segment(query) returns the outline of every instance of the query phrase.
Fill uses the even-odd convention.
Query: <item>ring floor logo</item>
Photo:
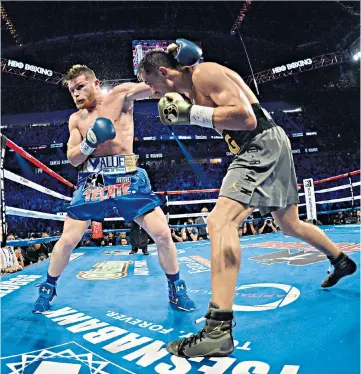
[[[42,277],[43,276],[37,275],[19,275],[11,278],[0,282],[0,298],[1,298],[17,290]]]
[[[74,342],[70,342],[64,344],[35,351],[7,357],[1,358],[1,374],[26,374],[30,373],[39,374],[104,374],[121,373],[126,372],[130,373],[130,371],[106,360],[78,344]]]
[[[327,261],[327,257],[322,253],[313,247],[303,242],[281,242],[272,241],[253,244],[248,244],[247,247],[255,247],[271,249],[277,249],[277,252],[268,253],[263,255],[251,257],[248,259],[264,265],[269,265],[281,263],[294,266],[305,266],[314,264],[320,262]],[[344,252],[353,253],[351,252],[360,251],[360,244],[352,242],[342,242],[335,245]]]
[[[242,285],[236,287],[235,302],[233,306],[233,311],[252,312],[257,312],[270,310],[284,307],[296,301],[300,295],[300,291],[295,287],[290,285],[274,283],[260,283],[256,284]],[[197,290],[191,290],[188,292],[193,293],[211,295],[211,291]]]
[[[105,261],[100,263],[96,263],[93,268],[87,271],[81,271],[77,276],[78,279],[87,280],[107,280],[123,278],[128,275],[128,269],[130,264],[132,264],[132,261]]]
[[[227,373],[259,373],[298,374],[300,365],[293,363],[278,362],[274,364],[262,361],[245,360],[240,354],[225,358],[206,358],[202,357],[187,359],[170,355],[165,348],[170,333],[175,333],[174,327],[159,325],[149,320],[145,320],[111,311],[106,314],[106,319],[100,320],[67,306],[60,309],[44,313],[41,316],[50,320],[65,331],[73,333],[76,339],[81,339],[99,353],[104,351],[112,359],[127,367],[118,373],[125,372],[132,373],[174,373],[203,372],[220,374]],[[29,353],[5,358],[7,367],[13,370],[11,374],[27,374],[28,372],[18,370],[33,360],[51,361],[48,354],[50,350],[54,362],[53,366],[63,364],[67,371],[59,366],[60,371],[46,371],[48,363],[44,363],[44,371],[29,371],[29,373],[42,374],[83,374],[82,367],[88,366],[88,373],[97,374],[115,373],[110,363],[103,368],[99,365],[106,365],[107,361],[89,351],[87,353],[71,348],[61,347],[61,352],[48,348],[37,354]],[[235,348],[244,352],[253,350],[253,341],[243,340],[234,340]],[[179,335],[180,339],[191,336],[193,332],[181,330]],[[98,365],[90,369],[90,361]],[[133,325],[137,325],[137,333],[133,331]],[[72,368],[70,364],[83,366]]]

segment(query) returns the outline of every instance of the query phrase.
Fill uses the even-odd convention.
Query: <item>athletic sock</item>
[[[180,276],[179,278],[179,272],[175,273],[177,274],[165,274],[169,282],[173,283],[179,280]]]
[[[47,282],[53,285],[56,285],[57,279],[58,281],[59,276],[53,277],[48,274],[50,273],[47,273]]]

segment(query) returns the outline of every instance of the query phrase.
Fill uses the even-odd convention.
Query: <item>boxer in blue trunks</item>
[[[136,166],[136,157],[133,152],[134,123],[133,119],[134,101],[148,98],[155,94],[150,87],[143,83],[126,83],[116,86],[107,94],[102,93],[99,81],[92,70],[84,65],[74,65],[64,76],[64,82],[67,86],[78,110],[69,117],[69,136],[67,156],[71,165],[83,169],[79,172],[77,188],[67,211],[62,235],[53,250],[46,280],[39,286],[39,295],[33,309],[34,314],[49,311],[51,302],[56,295],[57,280],[67,265],[72,251],[80,241],[91,220],[102,221],[109,210],[117,209],[119,215],[127,221],[136,221],[153,239],[157,246],[159,262],[166,275],[168,281],[169,301],[179,309],[185,311],[195,310],[195,303],[188,297],[185,282],[180,278],[176,250],[165,215],[160,208],[163,202],[152,190],[146,171]]]

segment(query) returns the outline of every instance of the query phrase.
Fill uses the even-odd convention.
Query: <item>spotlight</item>
[[[361,57],[361,52],[359,52],[357,53],[358,57]]]
[[[358,54],[356,54],[353,56],[353,60],[356,61],[359,59],[359,58]]]

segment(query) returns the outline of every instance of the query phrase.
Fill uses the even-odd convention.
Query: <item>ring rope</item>
[[[19,184],[27,186],[34,189],[38,191],[66,201],[71,201],[71,197],[68,197],[59,193],[42,186],[27,179],[19,176],[7,170],[4,170],[4,177]]]
[[[218,200],[216,199],[178,201],[168,201],[168,195],[190,194],[201,193],[212,193],[219,192],[221,189],[198,189],[196,190],[162,191],[154,193],[161,195],[165,195],[167,199],[167,205],[170,206],[196,204],[214,203]],[[37,166],[50,175],[70,187],[75,188],[73,184],[65,179],[32,156],[9,139],[5,138],[7,146],[32,163]],[[13,181],[47,194],[71,202],[71,198],[32,182],[9,171],[5,170],[5,177]],[[6,207],[6,213],[19,216],[64,221],[67,214],[62,212],[56,214],[52,214],[33,211],[12,207]],[[349,184],[316,191],[314,193],[321,193],[334,191],[353,187],[354,186],[360,186],[361,182],[351,183],[351,176],[360,174],[361,170],[356,170],[351,172],[332,177],[314,181],[314,185],[332,181],[339,179],[348,177],[350,181]],[[361,200],[361,195],[354,197],[349,197],[332,200],[328,200],[316,202],[316,204],[332,203],[356,200]],[[207,216],[210,213],[189,213],[185,214],[181,214],[169,215],[169,219],[174,218],[178,218]],[[105,221],[123,221],[124,217],[117,217],[115,218],[105,218]],[[303,193],[299,193],[300,197],[306,195]],[[307,204],[299,204],[300,207]]]
[[[339,175],[327,178],[312,182],[315,184],[319,184],[332,181],[339,179],[344,178],[351,176],[357,175],[361,173],[361,171],[360,169],[351,172]]]
[[[217,199],[206,199],[204,200],[194,200],[176,201],[169,201],[167,205],[169,206],[180,205],[198,204],[215,203],[217,202]]]
[[[333,191],[340,190],[353,187],[360,186],[361,184],[361,182],[355,182],[355,183],[339,186],[329,188],[321,190],[317,190],[313,192],[316,194],[317,193],[322,193],[329,192]]]
[[[28,153],[22,148],[17,145],[9,139],[6,140],[6,145],[11,149],[12,149],[21,156],[40,168],[47,173],[61,182],[69,186],[70,187],[75,188],[75,187],[72,183],[68,181],[39,161],[31,155]]]

